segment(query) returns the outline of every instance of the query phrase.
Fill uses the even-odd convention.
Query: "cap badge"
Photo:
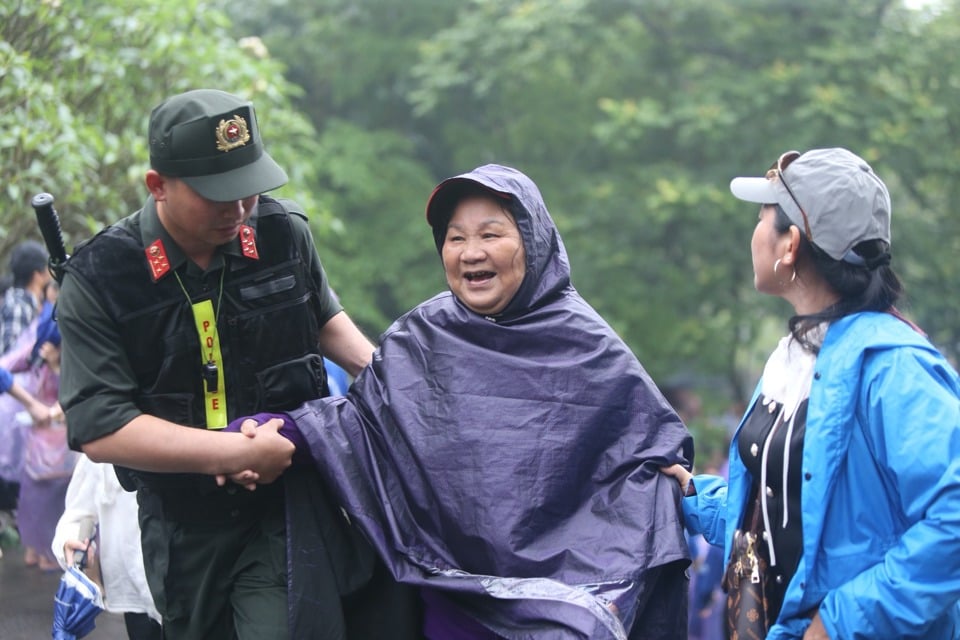
[[[224,152],[243,146],[250,140],[250,136],[246,120],[242,117],[238,115],[234,115],[230,120],[221,120],[216,128],[217,149]]]

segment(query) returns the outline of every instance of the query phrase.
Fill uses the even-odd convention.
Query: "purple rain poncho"
[[[319,470],[352,521],[360,527],[397,580],[437,590],[459,605],[460,610],[506,638],[686,638],[686,581],[682,574],[690,559],[682,528],[677,483],[657,470],[676,461],[690,466],[693,454],[690,434],[625,343],[572,287],[568,259],[557,230],[533,181],[511,168],[489,165],[440,183],[427,210],[440,248],[449,210],[438,211],[464,181],[474,181],[517,200],[513,210],[526,250],[526,274],[519,290],[504,312],[493,318],[477,315],[447,291],[404,314],[384,333],[371,365],[362,371],[345,397],[314,400],[291,413]]]

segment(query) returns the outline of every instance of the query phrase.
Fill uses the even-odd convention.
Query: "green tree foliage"
[[[572,261],[574,284],[630,344],[658,382],[680,377],[740,399],[746,395],[775,339],[786,330],[787,304],[755,293],[749,247],[757,208],[734,200],[727,188],[732,176],[761,174],[782,150],[844,145],[866,157],[890,185],[894,201],[894,264],[908,286],[906,309],[951,356],[960,353],[960,303],[954,295],[960,222],[951,210],[960,189],[960,153],[954,143],[960,123],[960,61],[950,55],[960,34],[958,0],[942,0],[917,11],[896,0],[747,0],[720,3],[701,0],[264,0],[237,11],[235,2],[187,0],[131,4],[126,0],[68,3],[6,1],[0,57],[0,140],[5,229],[9,240],[31,226],[21,219],[29,194],[41,188],[55,192],[62,207],[84,212],[70,217],[72,233],[82,235],[136,207],[142,197],[146,110],[165,94],[191,86],[224,86],[255,98],[271,151],[292,175],[290,194],[308,207],[331,280],[351,313],[374,336],[394,318],[446,286],[422,211],[431,188],[441,179],[489,161],[515,165],[536,179],[562,232]]]
[[[256,5],[238,17],[236,32],[260,36],[274,56],[288,64],[288,77],[304,89],[296,104],[309,117],[318,132],[309,155],[317,165],[316,194],[338,220],[318,241],[331,281],[351,315],[370,335],[379,335],[395,317],[445,286],[423,213],[426,195],[435,182],[431,167],[445,164],[430,159],[442,149],[412,113],[406,95],[416,87],[409,69],[418,61],[421,41],[448,23],[457,12],[457,3],[429,0],[355,2],[347,0],[274,0]]]
[[[97,229],[137,209],[146,195],[142,176],[148,165],[146,133],[149,112],[164,96],[192,88],[217,86],[254,99],[270,151],[289,171],[293,184],[285,194],[314,204],[309,190],[297,189],[296,183],[312,180],[312,167],[301,160],[308,155],[302,141],[314,137],[309,121],[288,106],[288,97],[297,90],[283,78],[281,66],[254,40],[240,41],[230,33],[228,17],[199,0],[82,2],[3,0],[0,4],[0,157],[0,234],[0,256],[5,256],[10,246],[26,235],[38,235],[29,198],[42,190],[54,194],[68,246],[93,234]]]
[[[393,64],[383,85],[405,87],[415,122],[390,99],[393,128],[431,141],[429,153],[414,147],[415,156],[437,179],[491,160],[517,165],[537,180],[563,232],[573,263],[575,284],[618,329],[659,379],[684,371],[714,377],[739,397],[745,394],[776,334],[784,331],[788,306],[754,293],[748,246],[756,209],[732,199],[726,186],[733,175],[760,175],[782,150],[838,145],[853,148],[873,163],[895,190],[897,266],[910,286],[909,310],[949,351],[956,344],[956,303],[942,295],[956,271],[949,259],[924,267],[938,227],[956,228],[945,206],[957,152],[947,148],[936,162],[916,161],[949,140],[958,66],[934,53],[950,46],[957,24],[955,8],[943,3],[935,14],[913,11],[892,0],[710,3],[703,0],[638,1],[560,0],[488,0],[461,3],[446,28],[408,30],[407,39],[420,41],[418,57],[410,60],[408,43],[397,47],[398,58],[409,61],[409,74],[400,80]],[[366,95],[375,101],[380,81],[372,77]],[[390,9],[393,3],[372,1],[364,6]],[[413,13],[436,4],[413,2]],[[374,107],[353,105],[365,112],[386,113]],[[371,27],[367,21],[357,37],[362,41]]]

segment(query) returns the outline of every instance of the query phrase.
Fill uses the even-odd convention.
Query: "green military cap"
[[[201,89],[189,91],[169,98],[153,109],[149,124],[149,142],[151,167],[162,174],[181,179],[202,196],[213,201],[233,201],[269,191],[285,184],[288,178],[285,172],[266,152],[261,138],[252,103],[220,90]]]

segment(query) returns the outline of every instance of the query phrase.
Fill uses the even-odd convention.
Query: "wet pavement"
[[[27,567],[23,561],[23,551],[19,546],[3,547],[3,556],[0,560],[0,640],[37,640],[50,639],[52,635],[53,600],[62,575],[62,571],[44,572],[34,567]],[[103,611],[97,616],[95,630],[83,638],[91,640],[126,640],[126,634],[122,616]]]

